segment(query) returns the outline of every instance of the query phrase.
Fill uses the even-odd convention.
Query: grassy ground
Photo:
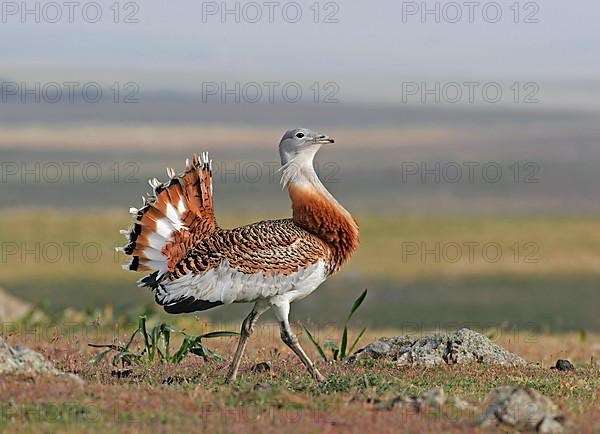
[[[115,322],[110,320],[110,315],[102,315],[92,321],[89,317],[71,313],[58,322],[16,327],[9,333],[4,333],[10,344],[24,343],[53,360],[58,368],[78,375],[85,380],[81,385],[67,379],[24,376],[4,376],[0,385],[1,417],[0,428],[13,431],[78,432],[172,432],[176,430],[203,432],[405,432],[480,432],[470,424],[478,414],[474,409],[459,410],[450,405],[420,413],[407,408],[383,409],[385,401],[400,395],[419,394],[435,387],[443,387],[447,394],[477,406],[495,386],[507,384],[532,386],[558,403],[565,414],[571,432],[600,432],[600,408],[597,403],[600,390],[600,368],[596,362],[600,354],[600,336],[570,334],[532,337],[519,333],[502,333],[492,337],[499,344],[537,364],[531,367],[507,368],[475,366],[460,366],[429,368],[399,368],[381,361],[356,365],[317,363],[328,380],[320,385],[311,380],[299,362],[280,341],[275,324],[262,323],[251,341],[237,381],[230,385],[222,384],[236,338],[219,338],[205,342],[210,348],[225,356],[225,360],[207,360],[190,354],[180,365],[144,364],[126,369],[115,368],[106,360],[96,367],[88,362],[100,351],[87,346],[88,342],[105,343],[114,339]],[[558,357],[571,359],[577,366],[576,373],[564,373],[548,369]],[[188,317],[180,319],[176,325],[192,333],[205,332],[206,324]],[[362,342],[366,343],[382,335],[396,335],[398,330],[367,332]],[[302,344],[313,359],[319,356],[297,326]],[[253,364],[269,361],[271,370],[260,373],[250,371]],[[327,337],[337,339],[341,330],[335,328]],[[123,332],[117,340],[123,342],[128,333]],[[64,324],[77,324],[66,329]]]

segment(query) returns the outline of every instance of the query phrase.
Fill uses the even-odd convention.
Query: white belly
[[[327,277],[325,261],[319,261],[312,265],[287,275],[275,274],[266,276],[262,274],[246,274],[230,267],[227,261],[223,261],[220,266],[201,275],[188,275],[173,281],[163,283],[156,295],[163,304],[192,296],[198,300],[204,300],[212,302],[220,301],[225,304],[230,304],[236,302],[254,302],[258,300],[282,296],[291,302],[305,297],[314,291]]]

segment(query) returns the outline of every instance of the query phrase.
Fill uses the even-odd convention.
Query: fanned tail
[[[130,263],[123,266],[124,269],[134,271],[156,271],[139,281],[140,286],[156,287],[161,277],[172,269],[185,255],[191,246],[196,242],[212,235],[218,228],[214,214],[212,187],[212,162],[205,152],[199,157],[195,154],[191,162],[186,160],[186,171],[178,176],[173,169],[167,169],[169,180],[163,184],[155,178],[149,181],[154,193],[147,197],[142,197],[143,207],[139,209],[131,208],[130,211],[135,217],[133,225],[130,229],[121,231],[128,240],[128,244],[119,250],[132,257]]]

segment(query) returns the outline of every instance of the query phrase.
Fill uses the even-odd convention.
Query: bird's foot
[[[227,384],[229,384],[235,381],[237,377],[237,370],[229,370],[224,383]]]
[[[321,383],[325,382],[326,378],[318,371],[316,367],[315,367],[313,372],[312,373],[313,378],[319,383]]]
[[[230,376],[228,375],[225,380],[224,383],[225,384],[229,384],[233,383],[236,379],[236,376]]]

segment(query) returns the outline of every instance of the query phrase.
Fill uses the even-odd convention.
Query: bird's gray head
[[[334,143],[334,140],[328,136],[305,128],[289,129],[283,136],[279,145],[279,149],[282,166],[297,158],[306,159],[312,162],[313,157],[323,144]]]

